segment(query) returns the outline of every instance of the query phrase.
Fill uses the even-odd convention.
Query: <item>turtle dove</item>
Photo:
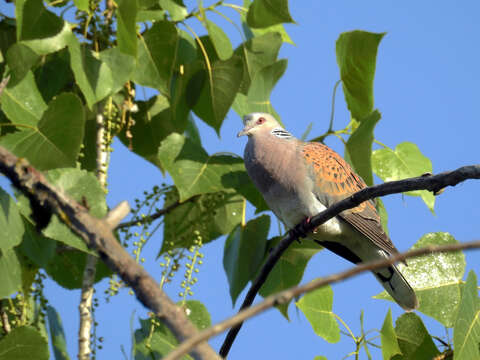
[[[364,181],[356,174],[345,160],[330,148],[320,143],[301,141],[282,128],[272,115],[264,113],[252,113],[243,118],[244,128],[237,136],[248,135],[248,140],[244,155],[245,166],[250,177],[263,196],[272,211],[288,228],[293,229],[298,224],[309,219],[333,204],[366,187]],[[398,251],[382,227],[374,202],[369,200],[352,209],[346,210],[318,227],[308,237],[338,255],[355,264],[386,258]],[[419,304],[414,291],[396,265],[372,271],[378,281],[401,307],[407,311],[415,309]]]

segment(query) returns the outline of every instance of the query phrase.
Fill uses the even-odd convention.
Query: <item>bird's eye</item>
[[[261,124],[262,124],[267,120],[263,117],[261,117],[255,122],[260,125]]]

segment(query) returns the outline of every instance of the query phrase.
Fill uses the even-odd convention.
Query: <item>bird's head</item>
[[[256,133],[263,131],[271,131],[272,129],[281,127],[275,118],[271,115],[267,113],[263,113],[257,112],[259,113],[252,113],[244,116],[243,119],[244,126],[243,130],[238,133],[237,136],[238,137],[246,135],[248,136],[252,136]]]

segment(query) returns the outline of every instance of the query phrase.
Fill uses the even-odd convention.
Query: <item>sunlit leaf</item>
[[[77,38],[72,36],[69,41],[68,47],[70,56],[71,67],[75,76],[75,79],[83,94],[90,109],[96,103],[106,97],[119,91],[130,78],[135,68],[135,58],[122,52],[116,47],[105,50],[99,53],[93,52],[80,43]]]
[[[133,79],[138,84],[157,89],[164,94],[168,94],[177,48],[178,39],[179,39],[176,27],[170,21],[158,21],[138,39],[138,58]]]
[[[452,327],[455,321],[459,303],[460,303],[462,284],[462,279],[466,266],[464,254],[460,252],[454,253],[437,253],[426,256],[409,259],[407,260],[408,266],[399,265],[403,274],[415,290],[420,304],[418,311],[430,316],[434,318],[443,324],[448,327]],[[438,245],[455,244],[459,242],[448,233],[439,232],[425,234],[411,249],[419,248],[430,245]],[[393,301],[385,291],[374,297],[380,299],[386,299]]]
[[[205,18],[205,25],[207,29],[208,33],[218,55],[221,60],[226,60],[233,55],[233,49],[230,41],[228,37],[221,28],[213,22]]]
[[[388,148],[379,149],[374,151],[372,155],[372,168],[376,175],[386,182],[418,176],[432,172],[432,165],[430,160],[421,153],[417,145],[409,142],[402,142],[396,146],[395,150]],[[422,190],[406,192],[405,194],[413,196],[421,196],[428,208],[433,212],[435,200],[435,196],[431,192]]]
[[[373,33],[362,31],[353,31],[342,33],[336,43],[336,49],[337,63],[340,69],[340,75],[346,102],[352,117],[359,121],[367,116],[372,112],[374,104],[374,99],[373,90],[377,51],[379,44],[385,33]]]
[[[5,114],[13,124],[18,125],[36,126],[40,120],[47,107],[38,89],[32,72],[29,71],[20,82],[13,86],[8,86],[3,90],[1,105],[2,109]]]
[[[210,71],[206,69],[206,78],[204,85],[197,102],[193,109],[196,115],[213,128],[219,133],[219,131],[224,119],[234,100],[241,83],[243,75],[243,65],[241,60],[238,56],[233,56],[229,59],[224,61],[218,60],[213,63]]]
[[[382,346],[382,354],[384,360],[390,360],[394,356],[401,353],[394,327],[392,321],[391,309],[389,309],[385,318],[384,322],[380,331],[381,342]]]
[[[475,273],[471,270],[468,275],[459,307],[454,329],[454,338],[453,336],[455,360],[461,360],[480,359],[480,350],[479,346],[480,342],[480,299],[478,295],[477,280]]]
[[[340,331],[338,323],[334,314],[332,311],[333,299],[333,292],[330,286],[327,286],[320,288],[306,294],[296,303],[297,307],[302,311],[310,323],[315,333],[330,343],[337,343],[340,339]]]
[[[254,0],[248,9],[247,20],[248,25],[253,28],[264,28],[283,23],[293,23],[294,21],[289,13],[288,4],[288,0]]]
[[[0,139],[0,145],[5,147],[18,156],[27,158],[29,162],[40,170],[44,170],[61,167],[71,167],[75,166],[76,161],[83,138],[84,124],[84,112],[82,104],[79,98],[72,93],[64,93],[53,99],[49,104],[48,108],[43,114],[37,124],[32,124],[33,126],[26,127],[14,133],[8,134]]]
[[[159,3],[161,7],[165,10],[169,12],[172,21],[180,21],[184,19],[187,15],[188,13],[186,8],[184,4],[183,5],[183,0],[158,0]]]
[[[376,110],[363,119],[358,127],[349,138],[345,146],[348,152],[351,163],[356,172],[359,174],[368,186],[373,186],[372,161],[372,146],[374,138],[374,129],[377,123],[381,119],[381,114]]]
[[[136,19],[137,7],[137,2],[129,0],[116,0],[117,7],[117,41],[119,50],[126,54],[136,57],[137,53]]]
[[[39,55],[43,55],[57,51],[65,47],[69,41],[73,36],[70,26],[67,22],[45,8],[42,1],[32,0],[20,0],[15,2],[15,13],[18,26],[17,37],[19,41],[33,50]]]

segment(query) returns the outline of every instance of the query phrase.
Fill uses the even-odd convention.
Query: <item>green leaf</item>
[[[230,41],[227,35],[223,31],[220,27],[213,22],[207,19],[206,18],[204,23],[207,30],[210,38],[220,59],[225,60],[229,59],[233,54],[233,49]]]
[[[140,23],[141,22],[157,22],[166,20],[166,14],[165,10],[158,9],[156,10],[138,10],[136,18],[136,22]]]
[[[40,120],[47,107],[38,89],[32,72],[29,71],[24,78],[20,82],[13,86],[7,85],[2,94],[1,106],[4,113],[14,125],[19,125],[36,126]]]
[[[372,167],[376,175],[386,182],[419,176],[432,172],[432,165],[430,160],[421,153],[419,149],[415,144],[408,142],[402,142],[396,146],[395,150],[388,148],[384,148],[374,151],[372,155]],[[428,208],[433,212],[435,200],[435,196],[431,192],[420,190],[407,192],[404,194],[412,196],[421,196]]]
[[[8,50],[16,41],[17,37],[16,38],[17,22],[13,19],[3,18],[0,22],[0,57],[1,61],[4,61]]]
[[[162,8],[163,9],[169,12],[171,20],[174,21],[182,21],[187,15],[188,14],[187,9],[184,4],[182,0],[159,0],[159,3]]]
[[[420,304],[418,311],[432,317],[448,327],[452,327],[455,321],[458,307],[461,297],[462,279],[466,266],[464,254],[460,252],[454,253],[439,253],[426,256],[408,259],[408,266],[397,265],[416,292]],[[439,245],[454,244],[459,243],[448,232],[426,233],[412,248],[413,249],[424,247],[430,245]],[[374,297],[378,299],[387,299],[393,301],[384,291],[380,294]]]
[[[337,343],[340,339],[340,329],[334,313],[332,312],[333,296],[333,292],[330,286],[325,286],[306,294],[296,303],[297,307],[303,312],[316,334],[325,340],[331,343]]]
[[[373,88],[377,51],[379,44],[385,33],[373,33],[362,31],[352,31],[341,34],[336,43],[336,54],[346,102],[353,118],[360,120],[369,115],[373,111],[374,101]]]
[[[248,25],[253,28],[264,28],[283,23],[295,23],[289,12],[288,5],[288,0],[254,0],[248,9],[247,20]]]
[[[135,331],[133,350],[135,360],[159,360],[178,346],[178,342],[175,337],[167,327],[162,323],[157,326],[153,326],[150,320],[144,320],[140,320],[141,327]],[[180,359],[185,360],[193,360],[189,355],[185,355]]]
[[[226,154],[208,155],[204,149],[189,139],[179,134],[173,133],[163,140],[158,150],[158,158],[162,165],[171,175],[178,189],[180,196],[182,202],[195,195],[221,191],[225,190],[228,186],[229,174],[244,171],[244,165],[242,159],[238,157]]]
[[[182,307],[189,320],[196,326],[199,331],[203,330],[211,326],[211,318],[208,310],[203,303],[197,300],[188,300],[184,302],[182,300],[176,304],[181,307]]]
[[[177,30],[173,23],[166,21],[158,21],[148,30],[143,35],[138,41],[138,59],[133,78],[135,82],[141,85],[157,89],[164,94],[168,94],[172,74],[176,56],[177,46],[179,38]]]
[[[47,306],[47,314],[50,333],[51,342],[55,358],[55,360],[69,360],[70,358],[68,354],[65,335],[61,319],[57,311],[51,306]]]
[[[105,194],[97,179],[93,174],[83,170],[65,168],[63,169],[50,170],[46,174],[47,180],[53,185],[60,189],[69,196],[80,203],[85,202],[89,205],[89,213],[94,216],[99,218],[105,216],[107,212]],[[46,236],[83,251],[88,251],[87,245],[54,215],[47,228],[43,230],[43,234]]]
[[[274,115],[276,119],[280,122],[280,118],[272,106],[270,100],[270,95],[273,88],[285,71],[287,66],[287,60],[283,59],[278,61],[271,65],[265,67],[258,71],[253,79],[248,92],[248,96],[246,98],[242,93],[237,94],[233,108],[241,116],[254,112],[266,112]]]
[[[13,86],[22,80],[27,74],[32,67],[32,66],[36,64],[39,58],[37,54],[27,46],[20,43],[14,43],[8,50],[6,57],[7,62],[9,67],[11,71],[12,77],[9,81],[9,86]]]
[[[234,306],[237,298],[250,280],[251,280],[259,269],[263,259],[266,247],[268,233],[270,226],[270,216],[264,215],[252,220],[251,220],[244,226],[237,226],[230,234],[227,238],[224,249],[223,264],[229,284],[231,298]]]
[[[89,10],[89,0],[73,0],[74,3],[77,8],[82,11],[88,12]]]
[[[21,290],[22,286],[22,268],[20,262],[14,249],[7,249],[0,252],[0,272],[2,275],[2,280],[0,283],[0,298],[6,298],[17,291]],[[1,355],[1,349],[0,352]]]
[[[397,319],[395,329],[399,345],[402,355],[401,360],[433,359],[439,352],[421,319],[415,313],[405,313]]]
[[[480,351],[479,347],[480,341],[480,300],[478,295],[477,280],[475,273],[471,270],[468,275],[459,307],[457,317],[455,321],[454,334],[453,340],[454,344],[454,352],[455,360],[459,360],[480,359]]]
[[[52,100],[53,97],[58,95],[62,92],[70,89],[72,84],[75,82],[73,73],[70,67],[70,61],[67,47],[58,52],[50,54],[43,59],[42,66],[37,67],[34,72],[35,80],[38,85],[38,88],[44,100],[48,102]]]
[[[315,356],[314,360],[326,360],[328,359],[324,356]]]
[[[18,156],[27,158],[38,170],[43,170],[61,167],[71,167],[75,166],[77,158],[83,138],[84,124],[84,110],[80,99],[72,93],[63,93],[52,100],[36,126],[26,128],[14,133],[8,134],[0,139],[0,145],[5,147]]]
[[[39,331],[32,327],[28,326],[21,326],[14,329],[0,340],[0,360],[31,360],[33,357],[36,360],[48,360],[49,358],[48,342],[41,334]]]
[[[133,114],[135,124],[130,128],[131,138],[127,138],[125,133],[122,132],[119,137],[123,143],[136,153],[157,166],[163,171],[163,167],[157,155],[160,142],[173,132],[181,133],[185,130],[188,119],[186,114],[184,119],[179,119],[174,121],[171,107],[166,97],[162,95],[158,95],[151,98],[146,101],[136,101],[139,111]]]
[[[302,279],[305,270],[309,260],[322,248],[315,243],[307,241],[300,243],[294,241],[282,255],[269,275],[267,279],[260,289],[259,294],[264,297],[274,294],[291,287],[298,285]],[[279,242],[282,237],[277,237],[269,241],[267,248],[272,250]],[[285,304],[277,307],[288,320],[288,308],[289,304]],[[269,251],[266,251],[264,261],[268,258]]]
[[[69,41],[68,47],[70,56],[71,67],[75,76],[76,82],[84,95],[89,108],[102,99],[119,91],[130,78],[135,68],[135,58],[129,55],[123,53],[116,47],[105,50],[99,53],[90,51],[85,45],[81,45],[77,38],[72,36]]]
[[[374,129],[377,123],[381,118],[381,114],[376,110],[375,110],[364,119],[362,119],[360,124],[356,130],[352,134],[349,138],[346,144],[346,151],[348,151],[350,161],[356,171],[363,179],[368,186],[373,186],[372,161],[372,146],[374,138]]]
[[[116,12],[117,18],[117,41],[119,50],[126,54],[136,57],[137,53],[136,19],[137,9],[137,2],[128,0],[117,0],[116,2],[118,7]]]
[[[35,228],[35,227],[31,220],[23,216],[22,218],[25,229],[22,242],[19,248],[20,252],[36,265],[41,268],[46,268],[49,262],[54,258],[57,242],[40,234]]]
[[[17,22],[17,39],[29,47],[39,55],[43,55],[57,51],[65,47],[70,38],[74,36],[71,31],[70,25],[59,17],[45,8],[42,1],[34,0],[20,0],[16,2],[15,11]]]
[[[258,71],[267,66],[274,64],[277,58],[282,42],[281,36],[276,33],[266,33],[265,35],[253,38],[242,44],[235,50],[235,54],[242,57],[244,66],[243,78],[240,90],[243,94],[247,95],[252,81]]]
[[[13,198],[0,187],[0,227],[1,231],[0,248],[0,253],[1,253],[16,246],[21,243],[25,229],[17,206]]]
[[[184,136],[189,139],[197,145],[201,147],[202,146],[200,133],[198,128],[194,120],[193,116],[189,115],[188,120],[187,126],[184,133]]]
[[[390,360],[394,356],[401,353],[394,327],[392,321],[391,309],[389,309],[381,329],[380,332],[383,360]]]
[[[187,201],[165,215],[164,222],[164,240],[158,256],[167,251],[176,248],[188,248],[192,246],[197,238],[201,237],[204,244],[209,242],[217,238],[222,235],[230,233],[235,226],[240,223],[244,205],[244,200],[235,193],[219,191],[214,193],[206,194],[201,195],[194,199]],[[167,194],[164,206],[168,206],[178,201],[178,193],[175,189]]]
[[[64,248],[57,250],[57,254],[50,262],[45,270],[50,277],[59,285],[67,289],[79,289],[82,287],[83,275],[88,254],[71,248],[62,247]],[[108,276],[112,274],[111,270],[99,259],[96,269],[95,276],[95,283],[96,283]]]
[[[215,129],[218,134],[223,121],[234,100],[241,83],[243,75],[243,64],[240,57],[234,56],[225,61],[217,60],[211,65],[211,71],[206,70],[208,76],[201,91],[199,99],[193,108],[196,115],[209,125]]]

